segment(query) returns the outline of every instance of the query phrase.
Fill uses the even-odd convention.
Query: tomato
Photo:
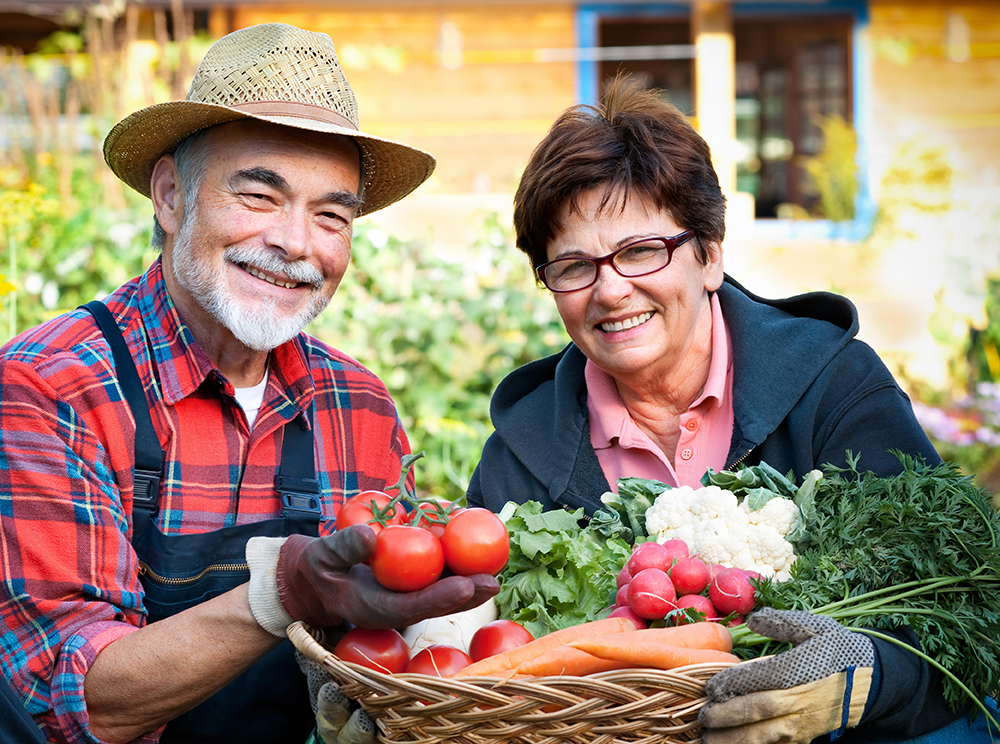
[[[373,670],[388,673],[403,672],[409,660],[409,648],[400,633],[393,629],[368,629],[356,627],[348,631],[335,646],[334,654],[343,661],[357,664]]]
[[[439,509],[432,505],[421,505],[411,514],[409,524],[419,527],[430,532],[439,539],[443,536],[444,529],[452,514],[449,510],[450,506],[450,502],[442,501]],[[427,518],[429,514],[431,518]]]
[[[534,640],[532,634],[525,628],[515,621],[504,619],[498,619],[482,626],[474,634],[470,642],[469,653],[474,662],[525,644]]]
[[[509,539],[506,526],[496,515],[484,508],[472,507],[452,516],[447,525],[441,538],[446,566],[457,575],[470,575],[484,573],[495,575],[506,565],[509,555]]]
[[[446,644],[436,644],[425,648],[419,652],[410,660],[405,669],[406,673],[416,673],[442,677],[450,677],[458,671],[472,663],[472,658],[462,650]]]
[[[369,490],[360,493],[347,500],[339,509],[336,515],[336,529],[342,529],[355,524],[367,524],[378,534],[384,527],[376,521],[373,515],[372,501],[379,510],[384,510],[392,498],[389,495],[380,491]],[[406,513],[402,505],[397,503],[393,508],[392,512],[385,520],[387,525],[405,523]]]
[[[444,555],[441,541],[427,530],[408,525],[389,525],[378,533],[375,551],[370,560],[370,565],[377,581],[388,589],[405,592],[420,590],[430,585],[440,577],[444,567]]]

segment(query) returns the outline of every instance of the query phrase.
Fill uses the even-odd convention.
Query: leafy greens
[[[631,545],[619,537],[602,535],[596,527],[579,525],[584,518],[583,508],[574,511],[558,510],[543,511],[539,502],[530,501],[520,505],[507,504],[500,514],[507,526],[510,537],[510,554],[507,566],[500,575],[501,590],[496,599],[500,615],[524,625],[536,638],[558,629],[596,619],[613,601],[616,590],[615,577],[630,555]]]

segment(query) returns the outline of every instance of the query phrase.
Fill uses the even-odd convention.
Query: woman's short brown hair
[[[564,112],[533,151],[514,196],[514,224],[517,247],[527,254],[534,268],[547,260],[547,246],[561,228],[557,216],[565,204],[575,211],[580,193],[602,186],[606,188],[601,208],[621,208],[632,194],[647,199],[659,209],[667,210],[680,227],[696,231],[699,260],[706,263],[708,242],[722,243],[725,230],[725,202],[712,161],[709,147],[681,111],[654,91],[645,90],[628,78],[618,78],[608,87],[598,106],[577,105]]]

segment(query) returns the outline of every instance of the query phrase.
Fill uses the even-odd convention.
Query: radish
[[[644,629],[648,627],[646,620],[640,617],[628,606],[618,606],[607,617],[626,617],[634,623],[637,629]]]
[[[640,571],[650,568],[655,568],[666,571],[671,564],[671,556],[663,546],[654,541],[637,544],[622,571],[628,570],[630,577],[635,577]]]
[[[700,594],[686,594],[678,598],[676,602],[676,608],[681,609],[689,607],[703,614],[703,619],[708,621],[718,620],[718,612],[708,597]],[[676,622],[678,625],[692,622],[685,613],[677,613]]]
[[[666,549],[669,559],[667,563],[667,567],[671,566],[676,562],[682,559],[690,557],[689,549],[685,541],[678,538],[665,541],[662,545]]]
[[[714,579],[717,574],[727,566],[720,564],[712,564],[709,566],[710,570],[710,582]]]
[[[656,568],[646,568],[634,575],[628,586],[628,606],[639,616],[646,619],[663,619],[671,610],[675,609],[676,591],[668,575],[663,570]]]
[[[616,576],[616,587],[620,588],[628,584],[631,578],[631,574],[627,562]]]
[[[617,590],[614,604],[614,608],[625,606],[628,606],[628,584],[622,586]]]
[[[744,616],[751,611],[755,603],[755,591],[749,581],[745,572],[739,568],[725,568],[718,573],[709,585],[709,598],[720,613],[724,616],[734,612]]]
[[[710,578],[710,571],[708,566],[702,561],[696,557],[689,557],[678,560],[671,568],[668,573],[679,595],[698,595],[708,586]]]

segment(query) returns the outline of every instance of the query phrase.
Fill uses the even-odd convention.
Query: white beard
[[[324,310],[331,298],[323,294],[323,275],[306,261],[288,262],[268,250],[243,246],[232,246],[224,250],[223,259],[215,266],[198,254],[193,244],[193,227],[197,206],[186,214],[174,240],[172,256],[174,274],[179,284],[211,315],[248,348],[258,351],[270,351],[293,338]],[[294,281],[312,284],[312,295],[309,304],[294,315],[287,316],[276,307],[273,299],[262,298],[252,302],[242,301],[228,293],[223,277],[226,262],[252,266],[262,272],[287,276]]]

